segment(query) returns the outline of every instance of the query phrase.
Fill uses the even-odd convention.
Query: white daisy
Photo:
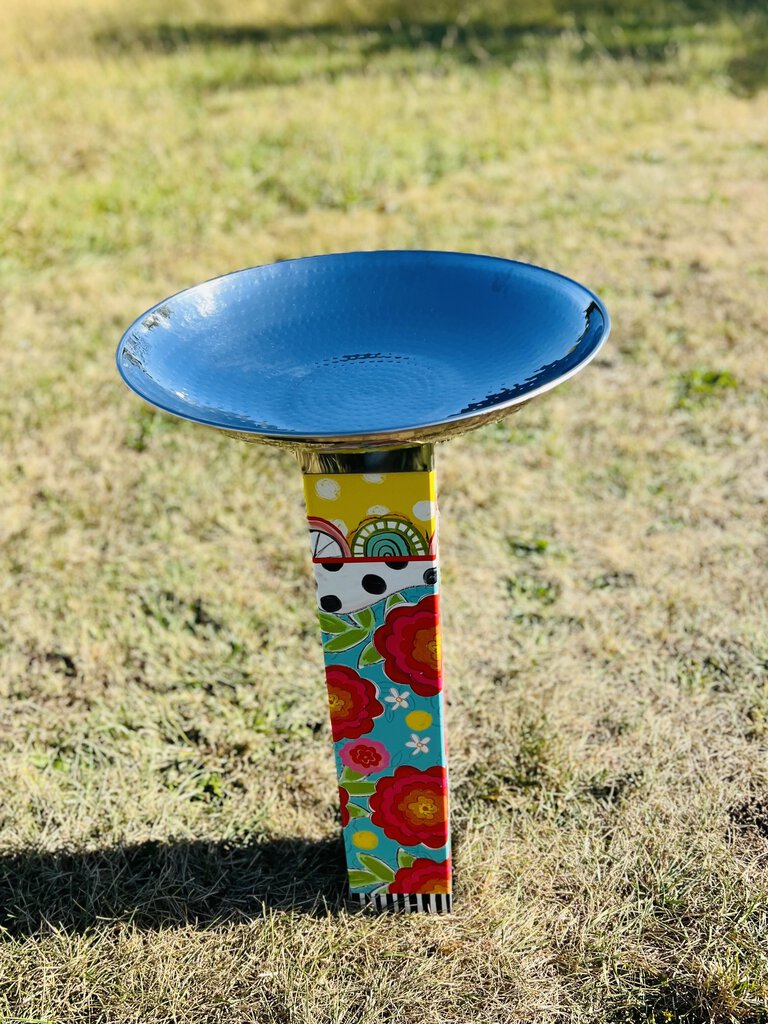
[[[412,732],[410,741],[406,742],[405,746],[413,749],[413,757],[420,753],[429,753],[430,736],[420,737],[416,734]]]
[[[389,690],[389,695],[384,698],[385,701],[393,705],[393,710],[396,708],[408,708],[409,693],[406,691],[399,691],[393,687]]]

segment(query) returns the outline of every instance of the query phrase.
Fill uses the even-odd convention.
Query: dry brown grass
[[[526,9],[543,31],[510,29],[494,7],[485,27],[440,27],[431,4],[418,37],[387,21],[399,8],[317,5],[301,15],[317,31],[294,33],[283,5],[199,3],[144,4],[7,2],[2,69],[0,265],[3,281],[0,659],[3,693],[0,828],[0,1012],[8,1022],[504,1022],[759,1022],[768,1020],[768,708],[765,235],[768,103],[754,58],[766,41],[761,13],[663,5],[644,24],[582,7],[584,24],[553,4]],[[610,346],[585,375],[502,424],[455,441],[439,451],[451,763],[455,801],[457,912],[448,920],[363,918],[341,908],[341,853],[298,471],[285,454],[242,445],[142,409],[117,381],[112,356],[121,328],[154,300],[198,280],[238,267],[313,251],[404,246],[481,250],[546,264],[585,281],[605,297],[616,323]]]

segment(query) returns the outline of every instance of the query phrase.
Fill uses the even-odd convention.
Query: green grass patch
[[[768,997],[764,741],[768,732],[764,533],[767,402],[764,347],[768,15],[764,3],[680,0],[646,2],[323,0],[295,6],[263,0],[134,0],[9,0],[0,39],[0,274],[2,278],[0,564],[0,1020],[121,1023],[430,1024],[437,1021],[763,1024]],[[453,918],[373,918],[345,908],[337,797],[298,468],[285,452],[241,444],[137,404],[115,375],[114,348],[125,326],[164,295],[231,269],[315,252],[407,247],[489,252],[551,267],[591,285],[609,304],[615,333],[588,372],[502,421],[440,448],[443,597],[457,891]]]

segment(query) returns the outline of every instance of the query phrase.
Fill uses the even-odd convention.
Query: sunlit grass
[[[3,692],[0,830],[0,1014],[10,1020],[442,1022],[760,1022],[768,1020],[766,754],[768,712],[765,513],[766,375],[765,366],[766,16],[759,4],[437,3],[267,3],[9,0],[0,37],[0,263],[2,319],[0,676]],[[123,327],[152,302],[193,282],[243,266],[315,252],[372,247],[427,247],[491,252],[547,265],[587,282],[607,300],[616,324],[609,346],[584,376],[511,418],[440,449],[449,720],[456,845],[457,913],[449,920],[365,919],[339,908],[341,851],[298,469],[285,453],[242,445],[141,407],[117,380],[112,354]]]

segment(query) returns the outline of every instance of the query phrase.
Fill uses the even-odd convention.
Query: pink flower
[[[343,764],[361,774],[366,775],[381,771],[387,768],[390,762],[390,755],[383,743],[378,741],[363,738],[359,740],[347,743],[340,751],[340,758]]]

